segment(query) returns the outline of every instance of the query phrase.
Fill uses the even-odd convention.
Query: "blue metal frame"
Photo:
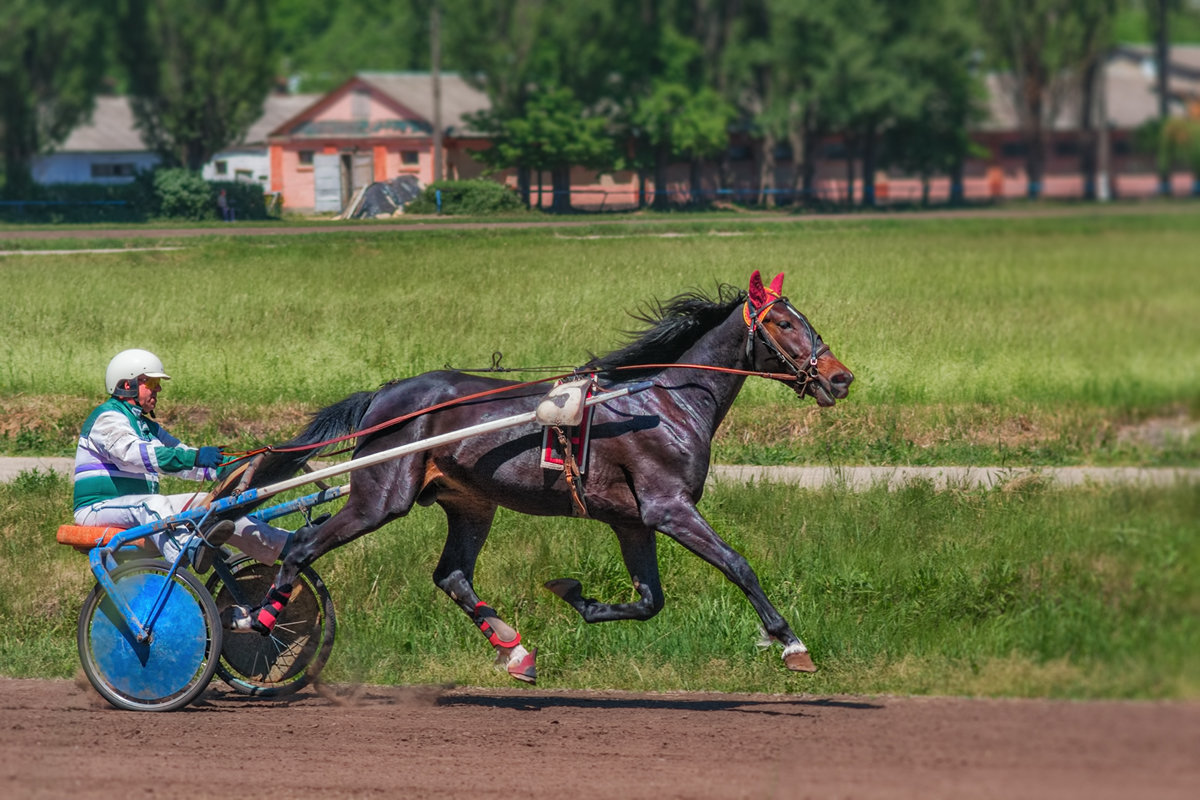
[[[90,568],[97,580],[126,622],[139,642],[149,639],[155,621],[165,605],[176,572],[185,564],[189,548],[184,548],[176,559],[159,595],[156,599],[146,620],[140,620],[120,594],[109,572],[116,566],[115,555],[119,550],[131,548],[134,543],[151,534],[177,529],[190,530],[193,536],[201,536],[200,528],[211,516],[255,502],[259,496],[259,490],[252,489],[238,495],[213,502],[209,507],[190,510],[161,520],[127,529],[113,536],[107,544],[93,548],[89,553]],[[259,520],[267,521],[331,501],[348,493],[349,485],[333,487],[264,509],[254,514]]]

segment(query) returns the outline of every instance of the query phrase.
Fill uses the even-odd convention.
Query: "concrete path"
[[[987,467],[918,467],[912,466],[842,467],[715,465],[708,480],[717,483],[736,483],[759,482],[784,483],[806,488],[816,488],[828,485],[844,485],[857,491],[881,484],[893,490],[915,481],[929,481],[938,489],[949,487],[992,487],[1005,483],[1034,476],[1058,486],[1069,487],[1090,484],[1126,483],[1153,486],[1167,486],[1179,483],[1200,483],[1200,468],[1069,467],[1019,468]],[[70,458],[0,457],[0,481],[12,481],[20,472],[38,469],[69,475],[73,464]]]

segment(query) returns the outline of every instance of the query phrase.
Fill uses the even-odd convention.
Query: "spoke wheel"
[[[314,570],[309,567],[302,570],[294,585],[290,599],[269,637],[254,633],[226,633],[216,669],[220,678],[241,694],[265,697],[277,697],[295,692],[317,679],[332,650],[336,628],[333,600],[326,586]],[[248,556],[229,564],[236,586],[230,587],[220,575],[215,573],[208,581],[208,588],[220,611],[232,605],[254,605],[264,596],[273,583],[277,570],[275,566],[261,564]]]
[[[222,648],[222,630],[215,603],[198,578],[184,570],[170,575],[171,566],[162,560],[138,560],[119,565],[111,574],[118,595],[129,605],[143,624],[150,623],[150,637],[140,643],[112,600],[98,583],[92,590],[81,609],[76,639],[83,668],[95,690],[116,708],[143,711],[171,711],[187,706],[207,687],[217,666],[216,656]],[[161,610],[153,620],[149,619],[158,597],[166,597]]]

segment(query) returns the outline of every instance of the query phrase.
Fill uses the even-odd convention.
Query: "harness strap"
[[[581,471],[575,458],[569,437],[564,432],[561,427],[556,425],[552,428],[563,450],[564,479],[570,491],[574,506],[574,515],[580,517],[588,517],[588,512],[583,495]]]

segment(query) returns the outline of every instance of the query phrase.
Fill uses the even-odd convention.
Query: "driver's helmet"
[[[105,383],[107,392],[114,397],[129,399],[136,399],[138,395],[137,379],[141,376],[166,380],[171,378],[165,372],[161,360],[152,353],[141,349],[129,349],[119,353],[110,361],[105,374]]]

